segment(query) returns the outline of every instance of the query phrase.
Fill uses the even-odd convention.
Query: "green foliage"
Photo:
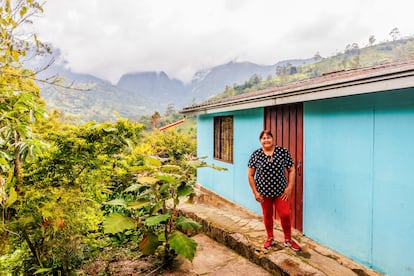
[[[15,185],[18,192],[22,183],[21,166],[22,162],[27,158],[31,158],[41,153],[45,145],[41,142],[35,133],[33,133],[33,125],[36,124],[37,120],[47,115],[43,108],[43,104],[40,100],[38,88],[32,80],[25,78],[21,78],[20,75],[23,69],[5,66],[0,71],[0,132],[0,156],[1,172],[5,175],[13,174],[13,178],[9,178],[7,186]]]
[[[196,117],[192,116],[183,118],[183,116],[174,109],[174,104],[169,104],[164,114],[162,115],[157,111],[150,115],[142,116],[139,120],[145,127],[150,133],[154,130],[177,122],[184,119],[186,120],[184,122],[173,126],[173,127],[178,133],[188,135],[191,139],[195,139],[196,131]]]
[[[26,260],[18,270],[28,271],[33,269],[39,273],[49,271],[54,273],[58,271],[65,273],[72,270],[90,255],[95,250],[105,245],[108,241],[100,231],[100,226],[104,219],[104,214],[101,201],[105,201],[113,184],[120,182],[129,182],[128,166],[135,143],[141,139],[142,125],[132,123],[126,120],[120,120],[114,124],[107,123],[103,124],[91,123],[76,127],[68,125],[54,129],[53,122],[43,122],[50,127],[41,126],[37,128],[44,130],[43,138],[50,146],[43,151],[42,155],[26,161],[23,167],[23,184],[18,195],[13,189],[0,189],[2,196],[2,211],[14,215],[4,218],[5,236],[11,246],[6,251],[11,252],[26,243],[33,257],[24,256]],[[128,222],[135,227],[135,221],[124,221],[117,226],[122,228]],[[120,229],[110,230],[115,233]]]
[[[148,155],[155,154],[161,158],[168,159],[173,163],[180,164],[180,160],[183,160],[186,155],[195,155],[196,147],[196,143],[192,138],[187,135],[180,133],[174,129],[169,129],[162,132],[156,131],[151,132],[150,134],[146,136],[144,142],[151,147],[146,151]]]
[[[151,255],[155,254],[156,251],[159,246],[159,243],[157,235],[152,232],[146,232],[141,241],[139,245],[140,250],[145,254],[147,255]]]
[[[123,231],[128,229],[132,229],[136,227],[136,224],[134,219],[124,216],[118,213],[113,213],[108,215],[103,223],[103,227],[105,235],[106,234],[115,234],[119,232],[123,232]]]
[[[32,0],[17,0],[13,1],[7,0],[1,0],[0,17],[0,67],[19,64],[21,56],[25,56],[30,46],[31,41],[38,49],[42,48],[47,49],[40,41],[38,41],[36,36],[34,35],[28,39],[26,35],[22,40],[22,36],[14,35],[25,26],[33,22],[29,19],[32,16],[43,12],[42,6],[40,5],[38,1]]]
[[[117,210],[116,221],[111,218],[115,216],[112,212],[103,225],[105,233],[115,233],[114,231],[122,232],[133,227],[132,221],[137,222],[136,226],[141,228],[144,234],[141,239],[140,244],[140,249],[146,254],[159,254],[160,258],[166,263],[170,260],[177,254],[181,255],[191,260],[193,259],[197,245],[194,241],[181,231],[196,230],[200,228],[200,225],[190,219],[180,216],[176,209],[181,199],[190,196],[194,193],[193,185],[196,179],[189,174],[194,174],[195,170],[198,166],[194,166],[194,160],[186,160],[189,155],[180,155],[169,159],[147,156],[142,168],[146,173],[137,177],[137,182],[128,187],[120,194],[121,198],[105,203],[111,205],[116,205],[123,208]],[[166,133],[162,138],[167,138],[167,143],[169,136]],[[173,164],[179,162],[180,166]],[[187,166],[187,161],[192,165]],[[124,223],[126,219],[129,223]],[[125,212],[127,208],[129,212]]]
[[[193,220],[181,216],[175,218],[175,221],[177,229],[179,229],[183,231],[188,230],[197,230],[201,227],[200,226],[199,224],[194,222]]]
[[[47,101],[49,107],[56,109],[65,110],[65,116],[71,118],[70,124],[80,125],[91,121],[95,121],[100,123],[107,122],[115,122],[120,118],[127,118],[134,122],[142,114],[148,114],[159,106],[159,104],[146,99],[142,97],[137,101],[136,96],[132,93],[122,93],[122,97],[120,97],[120,89],[104,80],[99,80],[93,77],[89,80],[63,80],[60,82],[64,85],[70,86],[73,82],[77,89],[70,89],[60,86],[48,85],[42,87],[42,95]],[[88,91],[79,91],[79,89],[86,90]]]
[[[90,181],[103,184],[97,184],[99,188],[92,191],[99,198],[102,192],[107,191],[106,185],[110,182],[112,176],[125,177],[127,173],[125,159],[128,154],[132,151],[134,143],[140,139],[142,127],[140,124],[133,124],[125,120],[120,120],[116,124],[106,123],[102,124],[90,123],[78,127],[72,126],[67,126],[66,130],[51,131],[45,135],[45,139],[51,144],[51,150],[45,153],[45,158],[40,159],[29,168],[31,181],[40,181],[45,185],[67,185],[80,188],[85,191],[93,189],[90,185]],[[48,175],[47,179],[44,179],[44,175]]]
[[[169,243],[172,250],[173,250],[178,254],[183,256],[189,260],[192,261],[194,257],[196,251],[197,245],[197,243],[181,232],[179,231],[175,231],[171,233],[170,239],[170,243]]]
[[[200,227],[196,223],[180,217],[175,209],[181,197],[191,195],[195,176],[195,167],[186,166],[184,160],[195,153],[195,136],[188,137],[187,133],[195,134],[195,128],[190,128],[186,134],[172,130],[161,133],[157,132],[143,136],[143,125],[119,118],[116,123],[98,123],[92,122],[77,126],[69,124],[57,111],[47,118],[35,79],[35,74],[21,66],[20,57],[25,56],[29,41],[22,41],[13,35],[21,23],[30,23],[29,17],[43,10],[36,1],[29,0],[5,1],[0,9],[0,53],[0,191],[1,223],[0,234],[1,270],[11,274],[42,274],[67,275],[82,263],[111,242],[139,241],[143,252],[157,254],[164,260],[170,259],[177,254],[193,259],[196,244],[176,231],[194,230]],[[172,122],[180,118],[170,105],[165,115]],[[47,50],[33,35],[33,40],[38,47]],[[191,122],[195,125],[194,117]]]

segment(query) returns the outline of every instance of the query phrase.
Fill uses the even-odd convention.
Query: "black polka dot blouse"
[[[294,164],[291,156],[288,150],[282,147],[276,146],[272,156],[267,156],[264,152],[262,148],[256,150],[252,153],[248,162],[248,167],[256,169],[255,174],[255,181],[257,190],[262,196],[271,197],[276,197],[282,195],[287,185],[286,174],[285,170],[293,166]]]

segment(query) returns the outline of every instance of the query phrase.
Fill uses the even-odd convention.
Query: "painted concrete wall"
[[[309,102],[304,102],[304,234],[312,239],[377,270],[392,275],[414,275],[414,231],[414,172],[414,88],[406,90]]]
[[[379,271],[392,275],[414,275],[414,225],[414,175],[413,171],[414,163],[414,89],[405,90],[308,102],[304,102],[304,222],[303,233],[312,239]],[[258,136],[263,127],[263,108],[249,110],[198,116],[198,156],[208,156],[207,162],[228,168],[228,171],[217,171],[207,168],[198,169],[198,182],[212,191],[259,214],[261,213],[260,207],[254,199],[247,181],[247,161],[252,151],[260,147]],[[234,115],[234,164],[230,164],[213,159],[213,150],[214,116]]]
[[[197,156],[207,156],[206,163],[213,164],[229,169],[226,171],[218,171],[208,168],[202,168],[197,170],[197,179],[199,184],[216,193],[257,213],[261,213],[260,205],[255,201],[247,180],[247,164],[251,153],[256,149],[260,147],[259,135],[263,128],[264,112],[262,108],[228,113],[223,113],[211,115],[199,115],[197,122]],[[231,164],[213,159],[214,149],[214,116],[225,116],[228,115],[233,115],[234,129],[234,164]]]

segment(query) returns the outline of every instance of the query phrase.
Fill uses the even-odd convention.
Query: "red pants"
[[[273,238],[273,218],[277,219],[276,218],[276,212],[281,219],[281,223],[284,234],[285,240],[291,240],[291,232],[290,209],[290,202],[288,201],[282,200],[280,196],[275,198],[269,197],[265,197],[261,204],[263,216],[264,223],[268,238]]]

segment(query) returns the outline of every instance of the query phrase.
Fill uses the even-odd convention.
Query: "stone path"
[[[247,275],[256,276],[268,276],[272,275],[263,268],[253,263],[227,247],[215,241],[204,234],[200,233],[192,237],[198,244],[197,251],[192,263],[186,259],[178,257],[178,268],[173,272],[165,272],[161,275],[174,276],[183,276],[204,275],[215,276],[213,275],[222,276],[235,276],[233,275],[242,276]]]
[[[181,203],[179,209],[184,215],[196,221],[202,225],[201,232],[223,245],[233,250],[246,259],[264,269],[273,275],[319,275],[324,276],[328,275],[355,276],[380,276],[381,274],[315,242],[298,232],[293,231],[293,238],[301,244],[303,251],[297,252],[282,246],[283,233],[279,224],[275,224],[275,240],[279,242],[269,250],[263,249],[263,243],[265,236],[265,232],[261,217],[254,213],[224,199],[200,187],[192,203]],[[250,275],[239,273],[232,275]],[[192,265],[200,265],[198,261]],[[208,260],[205,256],[202,260]],[[211,275],[207,273],[202,275]]]

